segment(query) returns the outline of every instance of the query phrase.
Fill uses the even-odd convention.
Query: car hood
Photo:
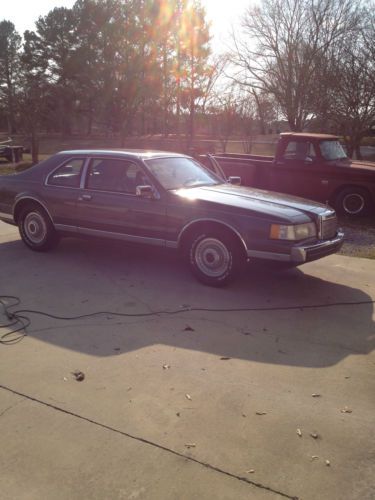
[[[344,158],[346,159],[338,160],[334,161],[332,164],[339,167],[343,167],[351,169],[366,171],[368,172],[375,173],[375,163],[373,162],[366,161],[352,160],[348,158]]]
[[[302,214],[314,216],[327,210],[326,206],[316,202],[297,197],[279,193],[240,186],[228,184],[219,184],[221,185],[195,187],[184,189],[174,190],[173,193],[180,197],[193,201],[219,205],[228,209],[232,207],[237,210],[241,209],[246,212],[251,211],[260,215],[264,215],[273,216],[277,218],[289,218],[294,219]]]
[[[353,168],[370,171],[373,173],[375,173],[375,164],[374,162],[358,161],[351,161],[349,165]]]

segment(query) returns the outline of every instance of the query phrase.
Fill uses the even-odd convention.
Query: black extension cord
[[[37,310],[27,309],[12,311],[8,310],[20,304],[20,298],[15,296],[0,296],[0,303],[3,308],[5,316],[11,321],[6,324],[0,324],[0,329],[16,327],[10,331],[0,335],[0,344],[9,345],[17,343],[27,335],[26,328],[31,325],[31,320],[22,314],[33,314],[58,320],[67,321],[82,319],[102,315],[117,317],[146,317],[164,315],[174,315],[189,312],[209,312],[214,313],[247,312],[260,312],[298,310],[307,310],[307,309],[354,306],[375,304],[375,300],[371,300],[352,302],[337,302],[287,306],[265,307],[224,308],[213,308],[185,307],[174,310],[163,310],[141,313],[122,313],[110,311],[101,311],[75,316],[59,316]],[[6,304],[9,300],[14,302]]]

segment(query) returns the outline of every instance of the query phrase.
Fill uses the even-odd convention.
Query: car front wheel
[[[207,285],[219,287],[227,284],[234,279],[239,269],[241,261],[241,257],[238,244],[231,236],[224,233],[216,232],[198,233],[192,238],[189,251],[189,262],[191,270],[198,280]]]
[[[57,234],[50,219],[43,209],[36,206],[29,206],[22,210],[20,215],[18,224],[21,237],[24,243],[33,250],[38,251],[46,251],[51,249],[57,245],[59,239]]]

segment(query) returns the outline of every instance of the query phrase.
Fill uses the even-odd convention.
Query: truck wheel
[[[209,231],[205,232],[197,233],[190,239],[189,254],[188,253],[190,269],[198,280],[207,285],[217,287],[224,286],[233,280],[236,276],[239,270],[241,262],[241,252],[238,244],[231,235],[217,231]]]
[[[372,202],[371,198],[369,194],[366,190],[359,187],[352,186],[342,190],[338,195],[335,202],[335,208],[337,212],[344,215],[355,216],[363,216],[369,213],[372,207]]]
[[[21,237],[24,243],[30,248],[35,251],[46,251],[55,247],[59,241],[59,237],[50,219],[43,209],[35,204],[24,208],[20,215],[18,224]]]

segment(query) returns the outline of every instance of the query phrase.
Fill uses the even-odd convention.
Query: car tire
[[[224,286],[231,282],[235,278],[239,271],[242,259],[239,245],[233,236],[224,232],[216,231],[209,231],[197,233],[191,238],[188,255],[190,268],[195,277],[202,283],[210,286],[219,287]]]
[[[36,205],[29,205],[22,210],[20,214],[18,224],[20,235],[24,243],[32,250],[41,252],[50,250],[57,246],[59,241],[59,237],[47,213],[40,207]]]
[[[353,216],[364,216],[368,214],[373,207],[373,203],[369,194],[366,190],[359,187],[354,186],[343,189],[337,196],[334,204],[337,212],[342,215]]]

